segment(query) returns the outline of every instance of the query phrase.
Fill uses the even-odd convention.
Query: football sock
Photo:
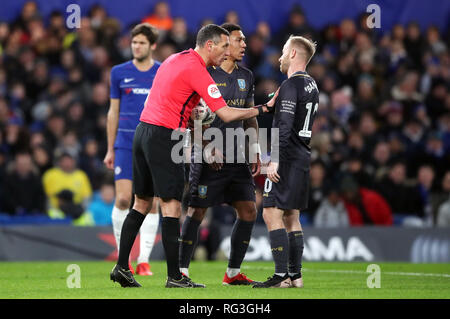
[[[235,268],[239,269],[241,265],[247,251],[251,237],[254,222],[245,221],[237,218],[234,224],[231,235],[231,248],[229,260],[228,264],[228,268]]]
[[[228,277],[228,278],[232,278],[239,274],[240,272],[240,268],[227,268],[226,272]]]
[[[180,268],[180,272],[186,276],[189,277],[189,269],[187,268]]]
[[[180,261],[180,268],[188,268],[196,245],[198,240],[198,233],[201,222],[190,216],[186,216],[185,220],[182,226],[182,231],[180,247],[179,255]],[[184,274],[188,275],[187,273]]]
[[[296,274],[301,272],[303,251],[304,247],[304,240],[302,231],[295,231],[288,233],[289,245],[289,274]]]
[[[285,228],[280,228],[282,229],[277,229],[269,232],[270,243],[273,259],[275,263],[275,274],[286,274],[288,269],[287,270],[288,264],[288,238],[287,233]]]
[[[141,226],[140,231],[140,251],[138,259],[137,258],[138,263],[148,263],[152,249],[153,249],[154,243],[158,228],[159,224],[159,217],[160,219],[159,213],[148,213],[145,218]]]
[[[167,266],[167,272],[168,276],[178,281],[181,277],[181,274],[179,270],[179,243],[180,231],[179,218],[169,217],[162,217],[162,241],[165,253]]]
[[[118,262],[119,266],[125,269],[129,269],[128,264],[129,256],[136,237],[139,230],[146,216],[133,209],[132,208],[124,221],[121,233],[120,243],[119,254]]]
[[[122,210],[114,206],[112,212],[111,219],[112,217],[112,222],[114,237],[115,237],[117,250],[119,251],[120,241],[120,236],[122,229],[123,224],[126,217],[129,211],[129,209]]]

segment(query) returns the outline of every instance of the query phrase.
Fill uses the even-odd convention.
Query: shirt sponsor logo
[[[126,94],[133,92],[133,94],[142,95],[147,95],[149,93],[150,89],[146,88],[125,88],[124,90]]]
[[[220,90],[218,88],[216,84],[212,84],[208,86],[207,90],[210,97],[215,98],[220,98],[221,96]]]

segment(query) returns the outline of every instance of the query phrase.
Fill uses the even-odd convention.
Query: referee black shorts
[[[277,183],[274,183],[267,178],[264,185],[263,200],[263,207],[275,207],[284,210],[297,209],[302,210],[308,208],[309,188],[309,169],[307,169],[302,165],[295,161],[289,162],[284,162],[280,161],[278,171],[281,180]]]
[[[184,188],[184,163],[177,164],[172,160],[171,155],[172,149],[179,141],[171,139],[172,129],[141,122],[137,126],[133,142],[133,193],[141,197],[152,197],[156,196],[165,199],[175,199],[181,202]]]

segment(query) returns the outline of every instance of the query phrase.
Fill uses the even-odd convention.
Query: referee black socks
[[[128,263],[131,250],[137,235],[142,224],[145,218],[145,215],[140,213],[132,208],[124,220],[122,227],[120,241],[119,250],[118,265],[125,269],[129,269]]]
[[[167,272],[169,277],[173,279],[178,280],[181,278],[181,274],[179,270],[179,243],[180,231],[179,218],[169,217],[162,217],[162,242],[164,249],[166,258],[167,266]]]

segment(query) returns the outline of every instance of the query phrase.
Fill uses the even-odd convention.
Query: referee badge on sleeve
[[[205,185],[199,185],[198,188],[198,193],[200,198],[206,198],[207,192],[207,186]]]

